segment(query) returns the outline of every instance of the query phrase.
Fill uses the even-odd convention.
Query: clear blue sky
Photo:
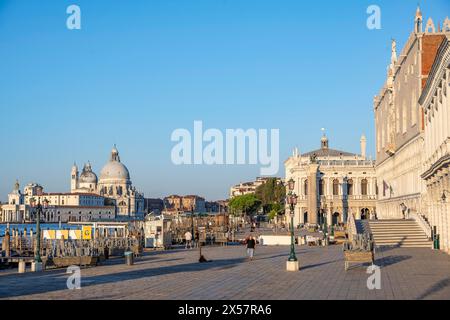
[[[359,153],[359,137],[363,133],[367,134],[369,154],[374,154],[374,130],[372,100],[383,84],[390,55],[390,38],[397,38],[401,49],[413,27],[417,0],[376,1],[222,0],[113,0],[46,0],[34,1],[0,0],[0,158],[0,199],[5,200],[17,177],[24,184],[33,181],[43,184],[47,191],[69,191],[70,167],[74,161],[80,164],[90,160],[97,174],[108,158],[112,145],[116,142],[123,161],[129,168],[134,185],[148,197],[158,197],[174,193],[203,195],[212,200],[227,197],[231,185],[253,178],[259,174],[259,166],[176,167],[170,161],[170,151],[174,144],[170,140],[171,131],[178,128],[192,129],[194,120],[202,120],[207,128],[279,128],[281,137],[280,176],[284,176],[283,162],[296,145],[304,152],[318,147],[322,126],[327,129],[331,147]],[[423,15],[442,22],[450,13],[449,0],[421,1]],[[82,30],[72,32],[66,28],[66,7],[71,4],[80,5],[82,12]],[[376,3],[382,8],[382,30],[369,31],[366,27],[366,8]]]

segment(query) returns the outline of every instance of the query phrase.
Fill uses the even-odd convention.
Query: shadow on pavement
[[[87,277],[82,277],[81,281],[83,289],[93,286],[110,283],[118,283],[123,281],[127,281],[183,272],[193,272],[216,268],[219,269],[236,265],[245,261],[245,258],[239,258],[237,259],[215,260],[210,263],[192,263],[175,265],[153,268],[133,270],[110,274]],[[0,286],[0,299],[11,298],[25,295],[29,295],[45,293],[62,290],[67,290],[67,286],[66,282],[68,277],[65,273],[65,270],[57,270],[38,277],[34,274],[25,274],[22,283],[15,283],[13,289],[7,285]],[[17,280],[18,274],[12,274],[1,278],[2,280],[6,277],[13,277]],[[26,283],[32,281],[33,285]],[[55,272],[59,276],[55,278]]]
[[[435,284],[426,291],[421,295],[418,298],[417,296],[417,300],[423,300],[427,298],[427,297],[444,289],[450,285],[450,278],[446,278],[446,279],[440,281]]]
[[[381,258],[375,260],[375,265],[376,265],[380,267],[386,267],[392,265],[411,259],[412,257],[408,255],[391,255],[393,256],[388,256]]]

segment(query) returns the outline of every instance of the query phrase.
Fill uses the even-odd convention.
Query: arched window
[[[304,195],[307,196],[308,194],[308,180],[305,180],[304,185]]]
[[[334,179],[333,182],[333,195],[339,195],[339,181],[338,179]]]
[[[325,187],[325,181],[322,179],[320,179],[319,186],[319,195],[322,196],[324,195]]]
[[[368,183],[367,179],[363,179],[361,182],[361,194],[363,195],[367,195],[368,193]]]
[[[347,194],[349,195],[353,195],[353,180],[351,179],[350,178],[347,182]]]

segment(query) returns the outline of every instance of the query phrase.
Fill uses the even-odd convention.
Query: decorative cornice
[[[421,175],[421,178],[425,180],[429,179],[439,170],[445,167],[446,167],[450,166],[450,154],[446,154],[448,155],[445,155],[438,160],[426,171]]]

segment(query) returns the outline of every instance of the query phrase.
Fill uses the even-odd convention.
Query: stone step
[[[425,234],[420,230],[415,231],[405,230],[384,230],[376,231],[372,230],[372,234]]]
[[[388,241],[393,240],[395,241],[405,239],[410,239],[427,241],[429,240],[427,237],[423,236],[391,236],[389,237],[373,237],[373,238],[375,241],[380,240],[384,240]]]
[[[380,219],[376,220],[369,220],[370,223],[375,223],[392,222],[416,222],[416,220],[412,219]]]
[[[430,239],[426,239],[404,238],[400,238],[390,239],[384,238],[386,239],[380,239],[378,238],[373,240],[375,241],[373,242],[377,243],[394,242],[428,242],[429,240]]]
[[[385,224],[381,225],[370,225],[370,227],[375,229],[376,228],[415,228],[419,226],[416,224],[412,224],[408,225],[404,224]]]
[[[417,223],[413,220],[379,220],[375,221],[370,221],[369,223],[375,244],[378,246],[388,246],[409,247],[430,248],[432,247],[432,243]]]
[[[389,247],[393,246],[405,248],[427,248],[431,249],[432,248],[432,244],[419,243],[415,243],[409,244],[411,243],[395,244],[388,243],[384,244],[375,244],[380,247],[384,246]]]
[[[423,247],[432,248],[432,243],[420,242],[381,242],[379,243],[375,243],[376,246],[407,246],[412,247],[416,246],[419,247]]]
[[[371,228],[372,232],[379,232],[388,231],[395,232],[399,231],[406,232],[423,232],[421,228],[416,228],[416,227],[414,228]]]

